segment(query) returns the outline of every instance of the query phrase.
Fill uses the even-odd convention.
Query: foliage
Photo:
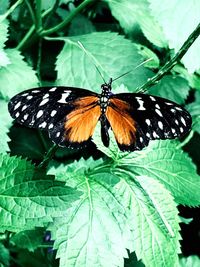
[[[181,222],[191,222],[187,218],[179,218],[178,205],[198,207],[200,203],[199,191],[200,187],[199,167],[193,153],[196,148],[193,133],[199,138],[200,130],[200,83],[199,38],[194,42],[199,33],[189,39],[193,47],[181,48],[199,22],[199,1],[165,1],[149,0],[113,0],[95,1],[89,0],[79,1],[57,0],[7,0],[0,4],[0,163],[0,230],[1,234],[0,251],[0,266],[41,266],[80,267],[144,266],[148,267],[199,266],[198,256],[182,257],[179,261],[181,234],[180,230]],[[94,65],[96,65],[106,81],[111,77],[115,78],[130,70],[135,70],[115,81],[112,88],[116,92],[135,92],[141,88],[148,90],[152,94],[165,97],[183,105],[190,111],[193,119],[193,127],[190,135],[183,140],[175,141],[151,141],[148,147],[139,152],[123,153],[119,151],[111,131],[111,140],[109,148],[103,146],[100,139],[100,130],[98,125],[93,138],[94,144],[81,151],[60,148],[53,156],[51,148],[52,144],[45,133],[15,124],[9,115],[7,105],[10,98],[23,90],[41,85],[63,85],[87,88],[94,91],[99,92],[102,80]],[[185,52],[175,60],[176,67],[171,60],[177,51]],[[142,62],[151,58],[153,59],[142,66],[135,68]]]

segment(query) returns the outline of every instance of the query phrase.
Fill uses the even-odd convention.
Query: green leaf
[[[8,33],[8,22],[9,21],[5,20],[1,22],[0,23],[0,46],[1,50],[3,47],[4,49],[5,43],[6,42],[8,38],[7,39]]]
[[[182,77],[188,81],[190,87],[200,90],[200,78],[198,74],[196,73],[188,73],[188,72],[183,65],[178,64],[173,67],[173,71],[177,74],[177,73]]]
[[[2,124],[0,131],[0,153],[5,153],[9,151],[10,150],[8,146],[8,142],[10,141],[10,137],[9,139],[8,134],[9,131],[7,127],[3,125]]]
[[[62,211],[66,212],[72,202],[78,199],[80,193],[74,189],[66,186],[61,182],[54,181],[52,176],[46,176],[41,170],[35,169],[31,163],[25,160],[18,158],[0,154],[0,209],[0,225],[1,229],[15,231],[32,229],[37,226],[43,226],[45,222],[52,221],[53,216],[57,216],[62,214]]]
[[[10,62],[10,61],[6,53],[3,49],[8,38],[7,39],[8,31],[8,24],[7,20],[3,20],[5,21],[0,22],[0,68],[5,66],[11,63]]]
[[[127,170],[123,170],[120,168],[114,171],[122,178],[115,188],[119,195],[123,196],[122,200],[123,205],[130,209],[130,213],[129,224],[132,229],[134,240],[135,251],[139,261],[141,258],[146,267],[165,266],[177,266],[178,259],[177,255],[180,251],[179,246],[179,224],[178,212],[174,200],[170,194],[161,183],[147,176],[136,176]]]
[[[26,158],[34,160],[41,160],[45,157],[44,156],[48,149],[52,146],[52,142],[49,138],[47,133],[41,132],[38,130],[22,127],[16,124],[11,128],[9,136],[10,136],[11,140],[10,144],[9,144],[12,154],[13,155],[17,155]]]
[[[144,59],[151,59],[151,60],[145,63],[144,66],[150,68],[158,68],[160,64],[160,62],[158,56],[151,50],[145,46],[143,45],[137,44],[138,50],[138,52],[142,55]]]
[[[1,83],[0,94],[4,99],[8,99],[15,95],[16,94],[26,89],[28,89],[32,87],[36,87],[38,84],[38,80],[36,76],[35,71],[32,70],[23,59],[23,58],[20,54],[20,52],[14,49],[10,49],[6,50],[8,56],[11,62],[11,64],[1,68],[0,71],[0,77]]]
[[[193,120],[193,125],[192,129],[200,134],[200,93],[198,90],[195,94],[195,101],[192,103],[187,105],[187,108],[191,115]]]
[[[40,246],[42,245],[45,234],[45,233],[44,229],[40,228],[39,228],[32,230],[28,230],[22,231],[18,233],[13,235],[10,240],[10,242],[14,243],[17,247],[27,249],[31,252],[32,252]]]
[[[11,266],[9,265],[10,261],[9,263],[10,259],[10,254],[8,249],[1,243],[0,244],[0,266],[2,263],[2,265],[6,267],[7,266]]]
[[[52,237],[55,241],[54,248],[58,250],[57,256],[60,258],[60,266],[95,266],[124,266],[123,258],[127,257],[126,250],[135,251],[139,260],[141,257],[147,267],[162,266],[176,266],[177,256],[177,252],[179,252],[178,216],[178,212],[172,197],[162,184],[152,178],[143,176],[136,176],[126,170],[125,171],[118,167],[110,167],[109,163],[95,162],[90,159],[87,162],[82,159],[77,163],[50,169],[49,172],[56,175],[56,179],[66,181],[67,186],[72,186],[83,192],[82,196],[68,212],[66,216],[55,219],[50,228],[53,235]]]
[[[177,147],[178,142],[166,140],[164,141],[151,141],[146,149],[140,151],[127,154],[120,160],[118,164],[123,166],[131,171],[137,175],[146,175],[156,179],[164,185],[172,194],[177,202],[180,204],[191,206],[198,206],[200,203],[199,191],[200,189],[200,179],[196,172],[196,166],[192,162],[191,158],[187,154]]]
[[[1,124],[0,135],[0,153],[4,153],[8,151],[9,151],[8,143],[10,140],[10,138],[8,136],[9,128],[10,128],[12,123],[12,119],[9,114],[7,104],[8,103],[3,100],[0,100],[0,120]]]
[[[95,31],[95,28],[90,20],[86,17],[80,14],[74,18],[71,23],[69,29],[69,34],[70,36],[77,35],[87,34]]]
[[[187,80],[181,77],[173,75],[166,75],[154,86],[150,88],[150,94],[160,96],[173,101],[179,104],[183,104],[189,93],[190,88],[189,87]]]
[[[126,0],[106,0],[108,3],[110,7],[112,14],[119,22],[121,26],[125,31],[126,32],[130,33],[133,29],[137,22],[140,26],[144,34],[148,40],[159,47],[167,47],[168,44],[164,35],[162,29],[152,15],[150,10],[148,1],[146,0],[139,0],[141,1],[133,0],[132,1]]]
[[[199,267],[200,265],[200,258],[198,256],[194,255],[192,256],[190,256],[186,258],[186,256],[184,259],[184,257],[180,259],[179,263],[179,267]]]
[[[54,248],[58,249],[57,255],[60,259],[60,267],[65,266],[88,266],[86,267],[99,266],[109,267],[116,266],[123,266],[123,257],[127,257],[126,246],[127,248],[128,243],[127,239],[131,240],[130,232],[127,227],[127,220],[123,206],[115,197],[110,188],[120,180],[104,170],[98,172],[98,166],[94,167],[93,171],[96,169],[100,177],[94,176],[95,180],[90,177],[91,171],[87,171],[87,165],[91,168],[97,164],[90,159],[89,162],[81,160],[79,164],[75,164],[71,166],[64,166],[56,168],[56,175],[57,179],[65,180],[67,185],[71,185],[76,186],[78,190],[82,191],[83,195],[68,212],[65,216],[55,219],[51,227],[54,235],[52,237],[55,241]]]
[[[200,1],[196,0],[186,1],[172,1],[164,0],[161,5],[159,0],[148,0],[150,4],[150,7],[154,16],[158,23],[162,28],[166,38],[169,42],[169,47],[173,49],[177,52],[189,36],[196,28],[199,22],[199,15],[200,5]],[[187,52],[185,56],[183,57],[182,61],[190,73],[191,73],[200,68],[200,59],[199,55],[200,45],[200,38],[198,38],[193,44],[191,48]]]
[[[107,81],[111,77],[115,78],[129,70],[132,70],[144,60],[138,52],[137,46],[122,36],[109,32],[96,32],[94,33],[67,38],[64,37],[60,38],[55,38],[52,40],[61,40],[65,41],[65,44],[57,59],[56,65],[58,84],[80,87],[84,87],[95,91],[99,91],[102,80],[93,63],[95,63]],[[152,72],[143,66],[141,66],[133,72],[121,78],[114,83],[115,86],[124,83],[130,91],[134,91],[136,87],[144,83],[148,77],[152,76]],[[78,45],[77,41],[81,42],[90,55],[89,57]]]
[[[7,10],[9,6],[10,2],[10,0],[3,0],[5,1],[1,1],[0,10],[0,15],[3,15]]]

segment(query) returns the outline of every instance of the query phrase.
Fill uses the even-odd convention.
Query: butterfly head
[[[108,83],[105,83],[101,85],[102,93],[100,94],[105,95],[109,95],[110,91],[111,93],[112,85],[112,79],[111,77]]]

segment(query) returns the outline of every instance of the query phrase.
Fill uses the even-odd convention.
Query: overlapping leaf
[[[45,176],[45,174],[40,171],[36,171],[34,167],[30,162],[18,158],[0,154],[0,190],[1,194],[0,201],[0,219],[1,229],[16,231],[34,228],[36,226],[41,226],[46,222],[51,221],[53,216],[57,216],[61,214],[62,211],[67,209],[73,201],[79,197],[80,193],[73,189],[74,188],[65,187],[62,182],[55,182],[52,176]]]
[[[66,85],[86,88],[100,92],[100,85],[103,83],[101,78],[94,65],[95,63],[107,81],[110,77],[115,78],[128,71],[133,69],[143,61],[143,57],[139,54],[137,46],[118,34],[109,32],[96,32],[80,36],[56,38],[53,39],[65,41],[65,44],[57,59],[56,66],[58,82],[61,85]],[[130,91],[134,91],[136,87],[144,83],[148,77],[152,76],[152,72],[143,66],[140,67],[140,68],[116,81],[113,86],[123,83],[127,86]],[[78,41],[82,43],[85,48],[88,52],[88,55],[82,50],[78,44]]]
[[[61,166],[55,169],[50,169],[50,173],[54,173],[58,180],[66,181],[67,185],[72,186],[76,186],[83,194],[79,202],[78,200],[65,218],[63,217],[55,220],[51,227],[55,241],[55,248],[59,249],[57,255],[60,259],[60,266],[106,266],[123,266],[123,257],[127,257],[126,252],[127,247],[131,251],[135,250],[138,258],[143,260],[147,266],[173,266],[177,261],[177,257],[179,234],[178,218],[176,206],[169,192],[157,181],[150,177],[136,176],[128,171],[115,167],[110,168],[106,163],[98,162],[95,165],[90,158],[89,163],[82,160],[69,166]]]
[[[200,11],[200,3],[198,0],[184,1],[172,1],[164,0],[161,5],[160,0],[148,0],[153,14],[158,23],[162,28],[166,38],[169,42],[169,47],[175,49],[177,52],[189,36],[195,29],[199,23]],[[192,45],[192,47],[188,50],[186,54],[183,58],[182,61],[190,73],[200,68],[200,60],[199,56],[200,44],[200,37]]]
[[[167,42],[162,30],[162,29],[153,16],[152,16],[148,1],[146,0],[139,0],[141,1],[133,0],[132,1],[126,0],[106,0],[109,4],[112,14],[119,22],[126,32],[130,33],[134,28],[137,22],[140,26],[144,34],[151,42],[160,47],[166,47],[168,43]]]
[[[38,80],[35,73],[30,66],[29,67],[23,58],[17,50],[13,49],[7,49],[6,52],[11,62],[11,64],[1,68],[0,71],[0,78],[1,82],[0,95],[1,96],[5,99],[9,99],[10,98],[16,94],[26,89],[28,89],[32,87],[37,87],[38,81]]]

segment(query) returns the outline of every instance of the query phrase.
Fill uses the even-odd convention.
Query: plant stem
[[[32,25],[31,27],[24,37],[20,42],[16,48],[19,50],[23,50],[27,45],[30,39],[30,38],[34,32],[35,28],[35,25]],[[52,8],[51,8],[47,10],[42,13],[42,18],[46,17],[52,10]]]
[[[79,13],[87,6],[93,2],[95,1],[91,0],[85,0],[85,1],[81,3],[78,7],[73,10],[66,19],[59,24],[49,29],[45,30],[44,29],[41,33],[41,36],[46,36],[58,31],[59,30],[61,30],[63,28],[72,21],[73,18]]]
[[[43,160],[38,166],[38,168],[45,168],[48,164],[50,160],[51,160],[55,153],[58,148],[58,147],[55,143],[49,150],[45,156]]]
[[[19,0],[14,4],[13,4],[5,14],[0,16],[0,23],[2,21],[13,12],[16,7],[23,2],[23,0]]]
[[[32,7],[29,1],[30,0],[25,0],[25,2],[27,6],[33,22],[34,24],[36,20],[35,18],[35,15],[33,11]]]
[[[171,60],[170,60],[160,69],[156,75],[149,79],[148,80],[147,82],[140,87],[136,89],[136,92],[144,92],[149,88],[154,85],[168,72],[178,63],[188,50],[190,47],[198,37],[200,34],[200,23],[199,23],[195,30],[191,33],[187,40],[186,40],[180,49]]]
[[[41,8],[41,0],[36,0],[36,18],[35,25],[36,31],[39,35],[40,31],[42,31],[42,23]]]

